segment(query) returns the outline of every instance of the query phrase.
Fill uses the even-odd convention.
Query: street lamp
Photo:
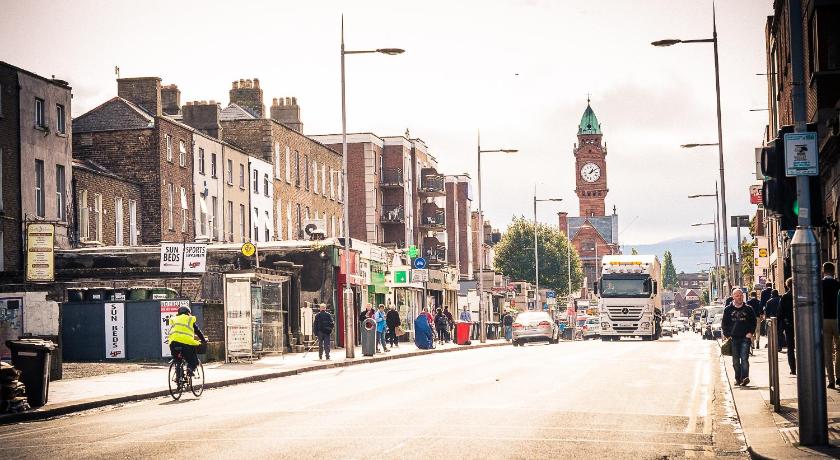
[[[716,271],[721,266],[718,254],[720,252],[719,248],[721,239],[721,229],[722,225],[719,219],[720,209],[720,198],[718,194],[717,184],[716,182],[715,194],[696,194],[688,195],[688,198],[692,199],[699,198],[709,198],[714,197],[716,206],[715,211],[715,217],[714,222],[716,223],[714,233],[716,241],[715,246],[715,261]],[[728,260],[724,260],[724,267],[726,267],[727,277],[728,282]],[[721,283],[717,287],[722,288]],[[724,235],[726,232],[724,229],[723,231]],[[719,276],[718,272],[717,276]]]
[[[534,200],[533,204],[534,218],[534,246],[535,268],[535,307],[540,306],[539,283],[539,269],[538,244],[537,221],[537,202],[558,202],[562,201],[562,198],[558,198],[538,199],[536,195],[536,183],[534,189]]]
[[[480,259],[479,268],[479,305],[480,343],[486,343],[486,315],[484,309],[483,275],[484,267],[484,228],[483,221],[481,167],[481,153],[517,153],[518,149],[502,149],[482,150],[480,144],[480,133],[479,131],[477,143],[477,166],[479,205],[479,255]]]
[[[404,50],[396,48],[381,48],[373,50],[346,50],[344,40],[344,23],[342,14],[341,27],[341,44],[340,48],[341,72],[341,104],[342,126],[342,150],[343,160],[342,164],[343,211],[343,230],[345,246],[345,288],[343,292],[343,300],[345,324],[345,348],[346,358],[354,358],[355,336],[355,316],[352,301],[352,290],[350,286],[350,251],[351,243],[349,227],[349,197],[348,174],[347,136],[346,121],[346,95],[345,72],[345,55],[352,54],[367,54],[378,53],[388,55],[395,55],[402,54]]]
[[[713,25],[712,38],[684,40],[680,39],[668,39],[651,42],[651,45],[659,47],[666,47],[681,43],[713,43],[714,59],[715,80],[717,111],[717,122],[718,140],[717,144],[719,152],[719,169],[721,193],[721,207],[720,211],[721,217],[720,222],[724,223],[728,221],[726,207],[725,178],[722,130],[719,60],[718,55],[718,41],[716,27],[715,9],[713,3]],[[728,232],[723,231],[723,244],[724,252],[728,253]],[[727,259],[725,262],[727,282],[730,282],[729,264]]]

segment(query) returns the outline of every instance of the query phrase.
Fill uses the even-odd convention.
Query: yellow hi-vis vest
[[[177,315],[169,319],[169,324],[171,327],[168,339],[170,343],[176,342],[194,346],[200,344],[200,342],[194,338],[195,333],[194,326],[196,319],[193,315]]]

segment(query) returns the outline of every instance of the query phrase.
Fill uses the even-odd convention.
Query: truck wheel
[[[612,337],[602,336],[601,339],[601,341],[605,342],[610,341],[612,341]]]

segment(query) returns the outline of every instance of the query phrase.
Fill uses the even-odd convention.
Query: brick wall
[[[263,118],[265,115],[265,107],[263,101],[263,92],[259,85],[259,79],[233,81],[232,88],[229,92],[230,102],[234,103],[247,110],[257,118]]]
[[[192,131],[185,126],[162,117],[156,118],[157,136],[157,156],[160,172],[160,200],[158,204],[162,212],[161,218],[158,224],[160,231],[159,237],[160,241],[181,241],[185,238],[190,241],[194,236],[193,213],[194,206],[192,173],[193,169],[193,154]],[[168,214],[168,186],[171,182],[174,186],[173,207],[173,222],[170,229]],[[184,187],[188,209],[185,214],[181,212],[180,188]],[[172,162],[167,160],[166,134],[172,137]],[[180,142],[184,142],[186,150],[184,165],[180,165],[179,154]]]
[[[20,173],[18,169],[19,156],[18,151],[19,101],[17,95],[17,71],[7,66],[0,65],[0,80],[2,104],[2,112],[0,112],[0,151],[2,163],[2,203],[0,203],[0,232],[2,230],[3,266],[6,271],[15,271],[22,270],[22,262],[21,257],[22,243],[20,190]]]
[[[579,198],[579,216],[605,216],[605,200],[608,190],[607,185],[606,150],[601,148],[601,135],[590,136],[578,135],[580,145],[574,150],[576,173],[576,193]],[[581,168],[588,163],[594,163],[600,167],[600,177],[594,182],[586,182],[581,176]],[[587,141],[594,141],[594,143],[584,143]]]
[[[118,96],[130,101],[142,108],[152,116],[158,116],[162,114],[161,90],[161,79],[157,77],[138,77],[136,78],[122,78],[117,80],[118,88]]]
[[[123,230],[122,228],[123,245],[129,245],[130,240],[129,209],[129,201],[138,202],[137,213],[140,214],[141,188],[139,184],[133,183],[114,176],[100,173],[79,167],[74,167],[73,173],[76,189],[76,201],[82,196],[82,191],[87,191],[89,215],[88,224],[89,235],[94,235],[96,230],[96,220],[94,212],[94,195],[98,193],[102,194],[102,235],[98,236],[99,241],[106,246],[116,245],[116,197],[122,198]],[[142,235],[142,215],[137,215],[138,229]]]

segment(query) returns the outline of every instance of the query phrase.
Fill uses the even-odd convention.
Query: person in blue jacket
[[[387,327],[386,321],[387,319],[383,304],[379,304],[378,309],[374,315],[374,319],[376,322],[376,345],[377,353],[379,350],[379,346],[381,343],[382,352],[387,352],[391,351],[386,347],[385,335]]]
[[[423,349],[430,349],[434,348],[433,331],[430,322],[431,315],[428,312],[427,308],[423,306],[423,310],[414,321],[415,343],[418,348]]]

